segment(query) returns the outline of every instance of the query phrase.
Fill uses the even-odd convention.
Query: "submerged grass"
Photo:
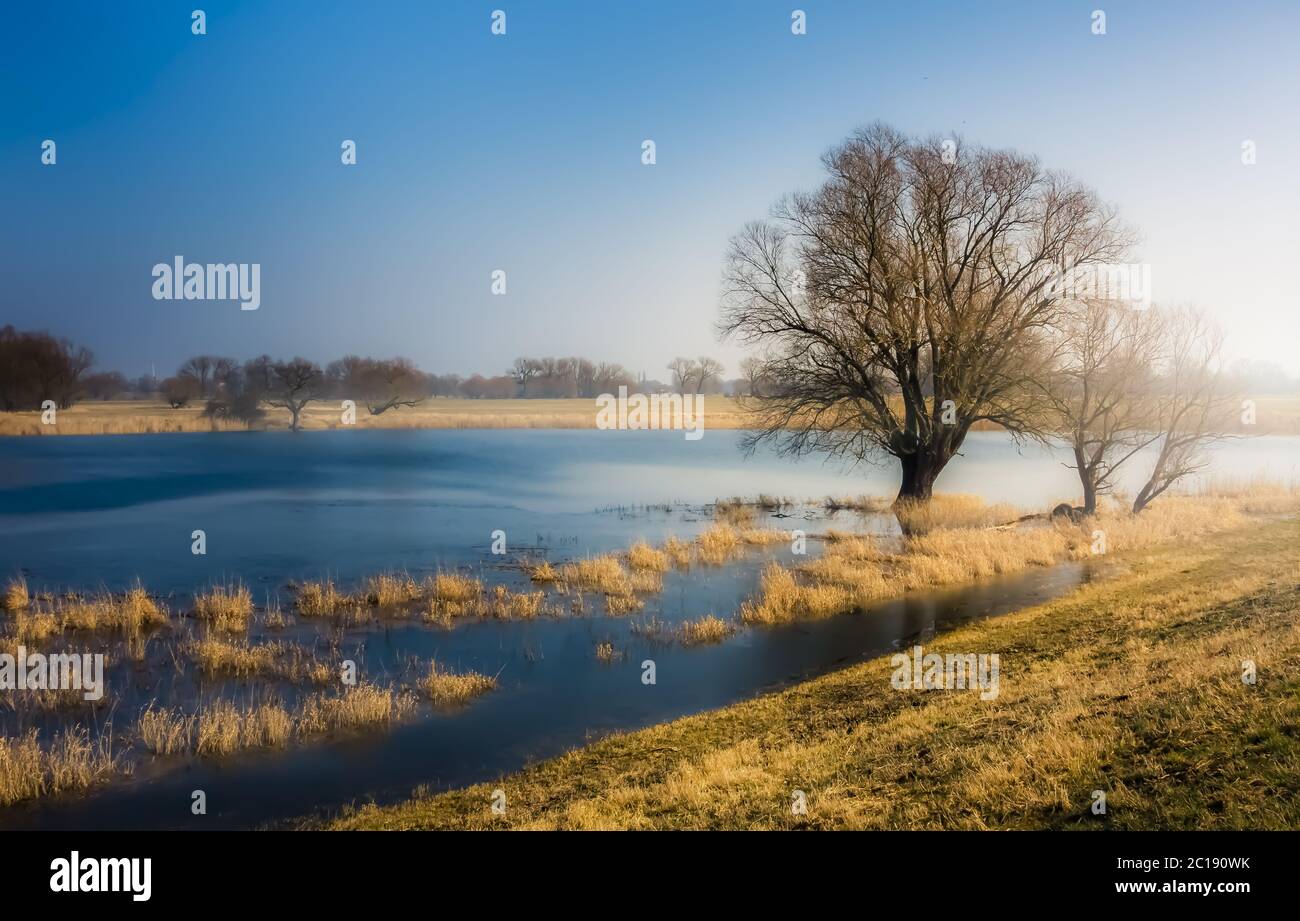
[[[54,732],[48,745],[41,745],[39,730],[33,729],[14,737],[0,737],[0,806],[6,806],[23,801],[86,789],[119,773],[122,767],[121,760],[111,749],[111,732],[106,731],[97,739],[92,739],[85,728],[74,727]]]
[[[1176,540],[1117,552],[1111,578],[1090,582],[1063,599],[956,629],[926,643],[926,653],[1000,652],[1001,694],[983,701],[978,691],[898,691],[891,682],[895,667],[889,655],[737,705],[610,738],[492,782],[386,807],[367,806],[332,823],[335,828],[906,829],[964,828],[1285,829],[1300,826],[1300,801],[1292,794],[1300,756],[1300,630],[1300,522],[1248,522],[1196,541]],[[484,808],[495,788],[506,790],[512,808],[503,816]],[[1256,685],[1242,683],[1242,661],[1249,659],[1260,671]],[[1095,789],[1107,791],[1107,814],[1091,814]],[[790,809],[795,790],[806,793],[806,815]]]
[[[452,672],[432,662],[427,674],[421,682],[421,688],[433,703],[440,705],[453,705],[462,704],[482,694],[493,690],[497,684],[497,679],[475,672]]]
[[[248,588],[237,582],[212,586],[205,592],[201,593],[195,597],[194,610],[195,616],[208,624],[212,629],[229,632],[241,632],[246,630],[253,611],[252,595]]]

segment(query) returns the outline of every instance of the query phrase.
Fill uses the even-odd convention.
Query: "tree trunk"
[[[899,458],[902,469],[902,480],[896,501],[907,500],[925,502],[931,498],[934,482],[943,465],[942,463],[936,464],[930,455],[922,453],[904,455]]]
[[[291,405],[289,407],[291,414],[291,430],[295,432],[299,430],[299,417],[302,407]]]

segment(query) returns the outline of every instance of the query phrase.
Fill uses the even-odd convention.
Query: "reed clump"
[[[4,591],[0,596],[0,608],[10,612],[25,610],[30,603],[31,597],[25,577],[20,575],[10,579],[6,584]]]
[[[241,632],[246,630],[254,608],[251,593],[247,587],[237,582],[223,585],[213,585],[208,590],[196,596],[194,606],[194,615],[216,630],[231,632]]]
[[[21,735],[0,737],[0,806],[85,789],[110,778],[122,769],[120,757],[112,751],[111,734],[107,730],[94,740],[85,728],[73,727],[54,732],[48,745],[41,745],[38,729],[31,729]]]
[[[440,705],[452,705],[463,704],[476,697],[492,690],[497,686],[496,678],[471,671],[455,672],[446,669],[433,662],[430,666],[427,674],[421,682],[421,688],[433,703]]]

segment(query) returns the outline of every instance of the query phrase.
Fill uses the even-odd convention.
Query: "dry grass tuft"
[[[635,544],[628,550],[626,556],[629,567],[634,570],[661,573],[665,572],[669,569],[670,563],[668,555],[663,551],[654,548],[642,541]]]
[[[327,579],[322,582],[309,581],[299,585],[296,592],[295,605],[300,615],[307,617],[329,617],[349,606],[349,598],[338,591],[332,579]]]
[[[253,611],[252,593],[241,583],[236,582],[225,585],[214,585],[206,592],[195,597],[194,614],[201,620],[205,621],[214,629],[229,632],[241,632],[246,630]]]
[[[581,589],[599,592],[609,596],[620,595],[631,595],[633,590],[627,574],[619,560],[613,556],[602,556],[565,563],[560,569],[561,578],[566,582]]]
[[[719,524],[711,527],[697,536],[695,543],[700,562],[710,565],[720,565],[739,556],[744,546],[739,533],[735,528],[725,524]]]
[[[422,594],[421,587],[405,572],[390,572],[368,577],[363,590],[367,603],[373,606],[388,608],[409,603],[419,599]]]
[[[0,608],[12,612],[21,611],[29,605],[31,599],[27,583],[24,577],[20,575],[10,579],[7,583],[4,591],[0,598]]]
[[[487,611],[493,618],[510,620],[523,619],[533,619],[544,611],[545,593],[541,591],[518,593],[511,592],[505,586],[497,585],[493,589],[487,603]]]
[[[681,569],[686,569],[690,567],[693,561],[694,553],[692,544],[675,537],[669,537],[662,546],[662,550],[671,562],[674,568]]]
[[[111,734],[107,731],[97,740],[92,740],[84,728],[76,727],[55,732],[48,747],[40,744],[38,731],[33,729],[18,737],[0,737],[0,807],[28,800],[81,790],[108,779],[121,769],[120,758],[111,751]]]
[[[989,505],[979,496],[968,494],[936,494],[927,502],[900,500],[894,504],[893,510],[905,533],[918,534],[941,528],[985,528],[1013,522],[1023,514],[1017,507],[1004,503]]]
[[[676,634],[678,641],[684,645],[692,646],[718,643],[724,641],[734,633],[736,628],[734,624],[723,620],[713,615],[708,615],[697,620],[682,622]]]
[[[462,704],[482,694],[495,689],[497,682],[495,678],[472,672],[455,673],[441,668],[437,663],[432,662],[426,677],[421,681],[421,688],[436,705],[453,705]]]
[[[539,583],[554,583],[559,581],[560,577],[558,572],[548,560],[529,568],[529,577],[531,581]]]
[[[299,733],[304,735],[357,729],[390,724],[408,715],[415,708],[415,700],[410,694],[391,690],[367,683],[348,688],[338,692],[313,694],[303,701],[296,720]]]
[[[138,583],[120,596],[106,593],[90,598],[73,595],[64,596],[53,603],[49,611],[59,622],[61,629],[84,631],[108,631],[128,634],[137,634],[147,629],[166,623],[167,614]]]

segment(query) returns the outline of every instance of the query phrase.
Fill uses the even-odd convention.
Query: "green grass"
[[[1293,795],[1300,754],[1300,522],[1257,522],[1230,532],[1110,556],[1107,577],[1051,603],[946,633],[926,645],[926,652],[993,653],[1001,656],[1001,694],[984,702],[977,691],[897,691],[891,685],[889,656],[727,708],[612,737],[492,782],[382,808],[367,806],[338,818],[331,827],[346,829],[463,828],[1123,828],[1292,828],[1300,826],[1300,800]],[[1243,659],[1256,661],[1259,681],[1250,687],[1240,679]],[[491,795],[498,786],[507,794],[505,815],[491,813]],[[1107,815],[1091,814],[1094,789],[1107,793]],[[791,810],[796,790],[806,794],[806,815]]]

